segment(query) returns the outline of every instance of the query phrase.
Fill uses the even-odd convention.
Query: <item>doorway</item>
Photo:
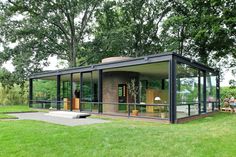
[[[118,103],[119,103],[118,107],[119,105],[118,110],[121,112],[126,112],[127,110],[127,103],[126,105],[127,101],[127,85],[125,84],[118,84]]]

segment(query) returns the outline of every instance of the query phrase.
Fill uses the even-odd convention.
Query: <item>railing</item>
[[[176,110],[177,118],[181,118],[186,117],[197,115],[204,113],[212,112],[219,109],[219,105],[217,101],[207,101],[206,104],[205,108],[204,105],[203,107],[204,101],[200,101],[202,102],[190,102],[177,103],[176,108]],[[184,106],[187,106],[187,108],[184,108]],[[200,110],[199,107],[199,103],[200,103]]]
[[[28,102],[30,102],[32,107],[35,108],[49,109],[50,108],[58,109],[58,105],[59,103],[59,107],[60,109],[64,107],[63,106],[64,101],[50,100],[31,100]]]
[[[101,113],[109,115],[117,115],[131,117],[147,117],[164,119],[168,119],[169,115],[169,104],[155,104],[125,103],[103,102],[88,102],[82,101],[84,102],[80,102],[80,110],[83,111],[94,113]],[[186,117],[197,115],[208,112],[212,112],[213,111],[218,110],[219,102],[215,101],[207,101],[206,103],[206,107],[203,106],[204,102],[202,100],[200,103],[200,110],[199,107],[199,102],[188,102],[178,103],[176,106],[176,112],[177,118],[181,118]],[[62,101],[50,100],[31,100],[32,107],[37,108],[41,108],[50,109],[48,108],[59,109],[70,110],[70,105],[66,108],[65,108],[64,104],[65,104],[63,100]],[[138,113],[135,113],[134,109],[136,109]],[[66,103],[70,104],[70,100]]]
[[[124,116],[131,117],[144,117],[153,118],[168,119],[169,115],[169,104],[149,104],[129,103],[123,103],[105,102],[81,102],[81,111],[83,111],[95,113],[100,113],[110,115]],[[133,111],[136,109],[138,111]]]

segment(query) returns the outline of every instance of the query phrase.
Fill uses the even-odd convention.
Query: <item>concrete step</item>
[[[85,118],[91,115],[88,113],[75,112],[65,111],[50,111],[49,113],[45,114],[45,115],[57,117],[68,118],[72,119],[81,118]]]

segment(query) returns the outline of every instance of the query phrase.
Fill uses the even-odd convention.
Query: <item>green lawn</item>
[[[9,115],[5,114],[0,114],[0,119],[15,119],[17,117]]]
[[[0,104],[0,119],[13,119],[17,118],[14,116],[8,115],[5,113],[18,112],[28,112],[33,111],[33,110],[29,108],[29,107],[25,105],[26,106],[20,105],[5,106],[1,106]]]
[[[0,104],[0,113],[13,112],[28,112],[33,110],[31,109],[26,105],[19,105],[5,106],[1,106]]]
[[[110,123],[89,125],[85,126],[70,127],[58,125],[35,121],[22,121],[0,121],[0,156],[20,156],[27,157],[56,156],[81,157],[85,156],[89,157],[93,156],[104,157],[112,157],[116,156],[121,157],[125,156],[134,157],[138,156],[145,157],[153,156],[162,157],[216,157],[232,157],[236,156],[236,114],[219,113],[211,117],[209,117],[183,124],[161,124],[157,122],[147,122],[122,119],[115,119]]]

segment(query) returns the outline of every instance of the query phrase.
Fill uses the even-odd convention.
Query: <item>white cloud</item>
[[[12,60],[10,60],[6,62],[1,66],[7,69],[8,71],[13,72],[15,69],[12,63]]]
[[[225,86],[229,86],[229,81],[232,79],[236,80],[236,79],[232,74],[231,72],[232,68],[230,69],[223,69],[223,75],[222,73],[223,77],[223,81],[221,78],[222,81],[220,82],[220,86],[223,86],[221,87]]]
[[[48,58],[48,62],[50,63],[49,66],[43,68],[43,70],[56,70],[66,68],[68,64],[67,65],[67,61],[57,59],[57,57],[56,56],[52,56]],[[10,60],[6,62],[1,66],[3,67],[10,71],[11,72],[12,72],[16,69],[15,68],[12,63],[12,60]]]
[[[68,64],[67,65],[67,61],[58,59],[57,58],[56,56],[50,56],[48,59],[49,64],[50,62],[49,66],[43,68],[43,70],[54,70],[66,68]]]

